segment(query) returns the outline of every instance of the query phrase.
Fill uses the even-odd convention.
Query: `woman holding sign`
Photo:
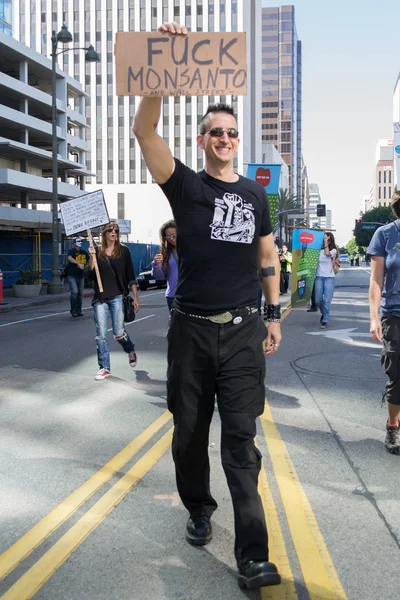
[[[94,295],[92,303],[96,328],[96,342],[99,370],[95,377],[96,380],[103,380],[111,374],[107,322],[109,312],[111,317],[112,327],[114,337],[129,356],[129,365],[134,368],[137,364],[137,357],[134,344],[131,340],[124,326],[123,295],[130,290],[133,296],[132,303],[136,312],[140,310],[140,305],[137,292],[136,278],[129,249],[120,243],[118,223],[111,223],[103,227],[100,246],[95,248],[91,244],[88,249],[91,255],[90,266],[94,279]],[[96,256],[103,289],[100,293],[97,279],[94,275],[95,261]]]
[[[315,283],[315,301],[321,313],[320,324],[321,328],[325,329],[328,324],[330,309],[335,287],[335,261],[338,256],[338,252],[333,233],[325,232],[322,248],[320,252],[319,263],[317,269]]]

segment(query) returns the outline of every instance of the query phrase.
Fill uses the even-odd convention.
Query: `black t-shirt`
[[[249,306],[256,307],[259,284],[258,271],[258,249],[259,237],[269,235],[272,231],[268,201],[264,188],[256,182],[240,176],[238,182],[230,183],[213,178],[204,171],[196,173],[175,159],[175,171],[168,181],[160,186],[170,202],[177,228],[177,248],[179,259],[179,274],[175,302],[178,309],[206,316]]]
[[[68,256],[70,256],[85,267],[89,262],[89,255],[86,251],[82,249],[78,250],[74,248],[68,251]],[[67,268],[67,275],[75,277],[84,277],[84,270],[80,268],[77,264],[72,263],[68,261]]]
[[[108,300],[129,291],[132,284],[136,284],[136,279],[130,251],[127,246],[122,246],[122,255],[118,258],[108,257],[111,264],[114,270],[117,274],[122,287],[122,290],[118,283],[113,271],[109,263],[106,259],[100,260],[98,256],[98,250],[96,247],[96,256],[103,288],[103,293],[99,291],[97,279],[94,268],[91,273],[94,283],[94,294],[92,303],[98,300]]]

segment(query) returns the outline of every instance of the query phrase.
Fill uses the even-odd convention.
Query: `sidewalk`
[[[16,310],[21,310],[37,306],[57,303],[70,300],[70,291],[66,287],[66,291],[60,294],[45,294],[32,298],[18,298],[7,294],[9,290],[5,290],[5,294],[3,298],[3,304],[0,304],[0,313],[7,313]],[[83,298],[90,298],[93,294],[93,290],[89,288],[85,288]]]

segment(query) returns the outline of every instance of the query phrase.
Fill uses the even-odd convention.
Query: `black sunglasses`
[[[119,233],[119,229],[115,229],[111,227],[110,227],[105,230],[108,233],[110,233],[114,231],[118,236]]]
[[[228,137],[233,138],[238,138],[239,134],[238,130],[234,128],[227,128],[227,129],[220,127],[214,127],[209,130],[205,131],[203,135],[208,134],[209,134],[213,137],[222,137],[226,131]]]

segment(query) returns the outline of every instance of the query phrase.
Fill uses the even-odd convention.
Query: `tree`
[[[301,203],[295,194],[290,194],[288,190],[284,190],[283,188],[280,188],[278,193],[277,202],[277,207],[275,215],[275,220],[274,227],[279,222],[279,239],[282,240],[282,232],[284,226],[287,234],[288,222],[288,217],[290,214],[290,212],[295,212],[301,209]]]
[[[361,215],[361,228],[354,230],[355,240],[357,245],[360,246],[368,247],[376,228],[387,223],[395,220],[395,217],[390,207],[378,206],[366,212]],[[362,226],[363,223],[377,224],[374,229],[363,229]]]
[[[346,246],[346,250],[349,255],[352,255],[356,253],[357,251],[357,244],[355,238],[352,238],[347,244]]]

